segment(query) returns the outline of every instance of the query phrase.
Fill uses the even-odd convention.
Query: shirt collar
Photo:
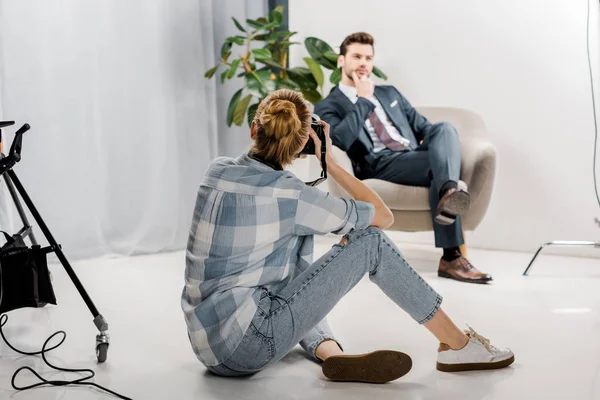
[[[283,168],[279,163],[267,160],[265,158],[258,154],[250,150],[247,154],[247,157],[251,159],[259,162],[269,167],[274,170],[281,171],[283,171]]]
[[[353,86],[346,85],[340,82],[339,85],[339,89],[352,101],[354,101],[357,97],[357,91],[356,87],[351,87]]]

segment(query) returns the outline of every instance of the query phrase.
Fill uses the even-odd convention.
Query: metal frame
[[[546,247],[551,246],[574,247],[589,247],[600,248],[600,242],[584,241],[553,241],[551,242],[545,243],[539,248],[535,254],[527,267],[523,273],[523,276],[527,276],[530,269],[540,253]]]
[[[19,197],[21,198],[48,242],[47,253],[54,252],[70,278],[93,316],[93,321],[99,332],[96,338],[96,354],[99,362],[105,362],[110,341],[107,321],[99,312],[63,252],[61,246],[55,239],[12,168],[20,159],[22,136],[30,127],[26,124],[16,132],[8,157],[3,153],[0,146],[0,177],[4,178],[9,192],[23,224],[23,228],[16,233],[24,239],[29,237],[33,247],[39,244],[35,236]],[[13,121],[0,121],[0,128],[12,125]],[[0,130],[0,144],[1,142],[1,128]]]

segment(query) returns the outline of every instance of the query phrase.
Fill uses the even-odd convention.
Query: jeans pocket
[[[267,331],[261,327],[267,327],[269,322],[267,317],[261,313],[257,313],[250,325],[237,349],[234,352],[223,364],[228,367],[236,371],[249,373],[258,371],[264,368],[274,357],[275,352],[273,339],[265,335]]]

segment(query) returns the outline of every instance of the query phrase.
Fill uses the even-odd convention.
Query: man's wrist
[[[357,103],[354,104],[358,104],[358,102],[362,102],[360,103],[366,105],[370,108],[374,110],[376,108],[374,103],[370,101],[370,99],[364,96],[357,96]]]

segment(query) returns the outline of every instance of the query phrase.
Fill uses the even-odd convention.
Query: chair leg
[[[463,229],[463,237],[465,241],[465,243],[459,247],[460,252],[463,257],[468,258],[468,250],[467,246],[465,233]]]

